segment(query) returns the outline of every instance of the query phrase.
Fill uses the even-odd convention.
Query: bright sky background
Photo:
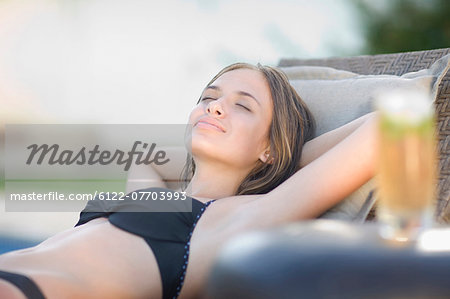
[[[188,115],[206,84],[221,68],[238,61],[276,65],[281,57],[311,58],[358,54],[363,42],[354,16],[347,0],[165,0],[161,1],[145,0],[0,0],[0,138],[4,123],[116,123],[157,124],[186,123]],[[35,238],[49,236],[62,229],[72,227],[78,217],[77,212],[70,215],[55,213],[2,213],[0,208],[1,231],[17,236],[21,234]]]
[[[107,0],[65,1],[35,0],[24,1],[9,0],[0,2],[0,123],[186,123],[188,115],[206,83],[224,66],[239,61],[276,65],[281,57],[314,58],[358,53],[363,42],[352,10],[347,0],[255,0],[251,1],[189,0],[146,1],[140,0],[115,1]]]

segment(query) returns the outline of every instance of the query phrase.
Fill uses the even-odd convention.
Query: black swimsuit
[[[22,274],[4,271],[0,271],[0,279],[7,281],[11,283],[21,290],[27,299],[45,299],[44,295],[40,289],[33,280]],[[2,295],[0,298],[3,298]]]
[[[189,254],[190,240],[194,229],[197,222],[205,210],[214,200],[203,203],[191,197],[186,198],[192,202],[192,212],[177,211],[169,212],[124,212],[124,207],[131,202],[120,202],[106,211],[100,211],[90,212],[92,206],[100,202],[96,200],[90,201],[84,210],[80,213],[80,219],[76,225],[81,225],[93,219],[100,217],[107,217],[112,224],[126,231],[142,237],[150,247],[154,254],[158,265],[162,280],[163,290],[163,298],[175,298],[179,295],[185,277]],[[171,192],[170,190],[159,188],[151,188],[137,191],[152,192],[163,190]],[[139,201],[130,203],[134,205],[140,205]]]

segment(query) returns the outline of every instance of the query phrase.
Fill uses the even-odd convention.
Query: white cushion
[[[281,68],[287,75],[292,85],[310,109],[315,118],[317,127],[315,134],[317,136],[341,126],[357,118],[374,110],[373,101],[378,94],[386,89],[406,88],[410,90],[424,91],[430,94],[432,99],[436,99],[438,86],[448,70],[450,65],[450,55],[446,55],[438,60],[428,69],[408,73],[401,76],[387,75],[361,75],[347,71],[339,70],[328,67],[304,66],[297,66]],[[372,179],[322,216],[323,218],[338,219],[363,222],[375,201],[376,196],[367,196],[375,187],[374,180]]]

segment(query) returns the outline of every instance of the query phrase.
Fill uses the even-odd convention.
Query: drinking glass
[[[376,105],[379,112],[378,132],[379,136],[377,185],[378,183],[379,200],[377,210],[377,216],[380,223],[380,233],[383,238],[391,240],[402,241],[414,240],[420,231],[432,225],[436,180],[436,164],[437,160],[434,118],[434,109],[429,94],[404,90],[396,90],[380,95],[376,100]]]

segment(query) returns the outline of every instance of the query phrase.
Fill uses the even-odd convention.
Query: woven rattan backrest
[[[366,75],[376,75],[383,74],[400,75],[430,67],[435,61],[450,52],[450,48],[422,51],[391,54],[373,55],[319,59],[284,59],[280,60],[279,66],[293,66],[297,65],[320,66],[326,66]],[[450,70],[445,76],[439,86],[435,104],[437,120],[437,129],[439,133],[439,142],[438,146],[440,155],[439,168],[438,194],[437,211],[437,221],[441,223],[450,223],[450,126]]]

